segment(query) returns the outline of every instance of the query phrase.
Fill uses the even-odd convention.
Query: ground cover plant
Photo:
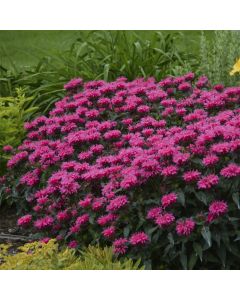
[[[129,257],[135,259],[141,258],[146,268],[160,268],[165,264],[169,268],[239,268],[240,257],[239,248],[239,204],[240,166],[239,158],[240,138],[240,87],[225,88],[221,85],[211,86],[205,75],[195,80],[193,72],[180,77],[168,77],[158,82],[152,78],[129,81],[122,77],[113,82],[98,81],[84,82],[79,78],[74,79],[64,86],[68,94],[54,105],[48,116],[41,116],[30,122],[25,123],[25,128],[28,132],[26,139],[8,162],[9,175],[0,179],[6,190],[5,197],[11,197],[22,211],[26,212],[18,221],[18,225],[37,233],[36,238],[48,239],[54,237],[67,244],[71,248],[77,248],[96,243],[103,245],[113,246],[115,254]]]
[[[129,259],[124,259],[118,260],[114,255],[112,248],[106,247],[102,249],[98,247],[89,246],[89,247],[77,254],[73,249],[65,248],[67,247],[60,248],[56,240],[48,240],[50,241],[26,243],[24,246],[18,247],[17,251],[14,255],[10,252],[12,245],[0,244],[0,270],[132,270],[143,269],[140,265],[140,261],[133,263],[133,261]]]

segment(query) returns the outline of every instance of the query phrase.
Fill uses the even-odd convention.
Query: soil
[[[14,208],[0,208],[0,244],[5,244],[9,243],[13,245],[14,247],[15,248],[24,244],[25,243],[20,237],[25,235],[27,234],[17,226],[17,221],[18,217]],[[19,239],[18,238],[19,235]]]
[[[15,210],[12,208],[7,208],[3,209],[0,209],[0,233],[10,234],[14,234],[19,230],[17,227],[17,216]]]

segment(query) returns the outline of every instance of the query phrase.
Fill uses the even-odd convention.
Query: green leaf
[[[209,227],[204,226],[201,231],[201,233],[203,237],[207,243],[210,248],[212,244],[211,237],[211,233],[209,229]]]
[[[130,227],[128,226],[127,225],[124,229],[124,236],[126,239],[129,235],[130,231]]]
[[[104,67],[104,73],[103,71],[104,75],[104,80],[107,81],[108,81],[108,78],[110,66],[109,64],[105,64]]]
[[[158,229],[160,228],[157,226],[155,226],[155,227],[147,229],[146,232],[148,235],[148,236],[152,237],[150,236]]]
[[[187,270],[187,257],[185,253],[183,251],[180,255],[180,261],[184,270]]]
[[[232,198],[235,203],[236,204],[238,209],[240,209],[239,193],[240,192],[236,192],[232,194]]]
[[[225,267],[226,261],[226,249],[224,245],[222,244],[220,248],[217,249],[217,253],[222,263],[223,267]]]
[[[168,239],[171,245],[173,246],[175,244],[174,239],[172,233],[169,233],[168,235]]]
[[[196,264],[197,260],[198,260],[198,256],[194,253],[193,252],[189,260],[188,265],[188,269],[192,270]]]
[[[193,247],[195,251],[199,257],[202,262],[202,255],[203,251],[202,247],[199,243],[195,243],[194,242]]]
[[[206,206],[207,204],[207,197],[205,193],[201,191],[199,192],[195,192],[195,196],[196,194],[197,199],[204,203]]]
[[[179,191],[178,194],[178,199],[182,206],[185,206],[185,196],[183,192],[181,191]]]

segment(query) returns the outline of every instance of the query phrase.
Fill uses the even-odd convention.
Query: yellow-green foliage
[[[17,146],[21,141],[24,136],[23,124],[26,120],[30,114],[36,111],[37,107],[26,108],[33,99],[33,98],[25,96],[23,89],[17,87],[16,92],[16,97],[0,97],[0,148],[5,145],[9,144],[13,146]]]
[[[31,97],[26,97],[23,89],[17,88],[15,97],[0,97],[0,176],[5,167],[6,162],[11,156],[6,154],[2,151],[3,145],[10,145],[14,147],[18,146],[21,142],[25,135],[25,131],[23,127],[24,122],[29,118],[31,114],[37,110],[37,107],[29,107],[33,98]]]
[[[113,252],[111,247],[100,248],[98,247],[90,246],[85,250],[81,252],[80,256],[77,256],[74,250],[67,248],[60,250],[58,245],[55,240],[51,240],[46,244],[39,242],[28,243],[23,246],[18,248],[19,252],[14,255],[9,253],[10,246],[0,245],[0,261],[4,262],[0,266],[0,270],[135,270],[139,269],[140,261],[135,263],[129,259],[118,260],[114,257]]]

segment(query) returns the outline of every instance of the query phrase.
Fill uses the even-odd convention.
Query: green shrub
[[[22,141],[25,136],[25,131],[23,127],[24,122],[29,118],[30,114],[36,111],[38,107],[32,107],[26,108],[32,101],[32,97],[26,97],[23,89],[17,88],[15,97],[0,97],[0,176],[4,172],[6,160],[10,158],[10,154],[4,153],[3,148],[6,145],[10,145],[14,147],[18,146]]]
[[[240,55],[240,31],[215,31],[213,39],[207,40],[205,35],[206,34],[202,33],[200,44],[200,72],[208,76],[210,80],[213,84],[220,83],[224,84],[225,86],[236,85],[239,83],[239,78],[236,76],[230,76],[229,73],[232,67]]]
[[[26,244],[23,246],[18,248],[18,253],[14,255],[9,253],[10,245],[0,245],[0,261],[3,261],[0,265],[0,270],[134,270],[141,269],[139,260],[135,263],[129,259],[118,260],[114,257],[113,252],[111,247],[102,248],[90,246],[85,250],[80,253],[78,257],[73,249],[65,248],[59,250],[59,247],[55,240],[50,240],[48,243],[36,242]]]

